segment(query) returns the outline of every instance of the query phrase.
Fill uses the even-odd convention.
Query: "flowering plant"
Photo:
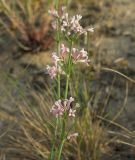
[[[57,29],[56,21],[58,20],[60,25],[60,31],[63,32],[63,33],[67,39],[71,40],[74,39],[78,38],[79,36],[88,32],[94,32],[94,28],[92,27],[84,28],[80,25],[80,21],[82,18],[82,16],[80,15],[76,15],[72,17],[69,17],[69,15],[66,11],[65,13],[66,9],[65,7],[62,7],[62,12],[61,16],[56,10],[49,10],[49,12],[55,19],[52,24],[52,27],[55,29]]]
[[[64,44],[61,44],[60,53],[60,54],[61,55],[57,56],[59,54],[55,53],[52,53],[52,58],[54,65],[52,67],[48,65],[47,64],[47,69],[48,73],[52,79],[56,77],[59,74],[66,74],[64,73],[69,74],[66,71],[66,67],[68,66],[69,60],[69,56],[70,58],[70,63],[71,61],[70,65],[71,67],[75,64],[81,62],[79,63],[84,63],[88,65],[89,61],[88,55],[87,51],[86,51],[83,49],[79,50],[75,48],[72,48],[71,53],[69,52],[69,48],[66,48]]]
[[[70,117],[75,118],[77,109],[79,106],[79,104],[74,104],[74,98],[70,97],[68,100],[69,90],[69,84],[71,76],[73,71],[74,65],[76,65],[79,63],[83,63],[87,65],[89,65],[90,60],[89,60],[87,51],[84,50],[84,48],[80,49],[78,49],[74,47],[74,43],[79,37],[79,36],[88,32],[93,32],[94,30],[92,27],[84,28],[80,25],[80,21],[82,17],[81,15],[76,15],[70,18],[68,13],[66,12],[65,11],[65,6],[64,8],[63,6],[62,11],[60,15],[57,10],[49,10],[49,13],[54,17],[54,21],[52,22],[52,26],[56,31],[57,52],[53,52],[51,55],[53,62],[53,66],[51,66],[47,65],[47,71],[51,79],[56,79],[57,81],[57,96],[58,98],[50,110],[51,113],[56,117],[55,134],[54,139],[52,144],[52,148],[50,156],[50,160],[54,160],[56,158],[59,160],[61,159],[63,146],[66,140],[70,140],[73,139],[78,136],[78,133],[75,133],[69,134],[71,131],[73,127],[73,123],[70,124],[71,126],[67,125],[69,116]],[[64,93],[64,98],[62,93],[61,92],[61,75],[64,75],[66,79],[66,83]],[[55,149],[56,138],[58,135],[58,129],[60,129],[60,143],[58,149]],[[67,41],[67,47],[62,41],[62,37],[65,37]]]

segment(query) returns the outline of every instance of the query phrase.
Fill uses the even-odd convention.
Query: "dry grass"
[[[53,98],[52,100],[53,95],[49,89],[47,89],[46,92],[41,94],[31,90],[30,91],[32,99],[31,98],[32,103],[27,102],[25,99],[21,102],[18,101],[8,93],[9,97],[9,102],[10,100],[18,107],[16,114],[7,113],[7,112],[1,109],[0,119],[5,121],[7,123],[4,130],[6,132],[3,136],[2,144],[3,146],[1,153],[2,160],[9,157],[14,160],[15,158],[21,159],[25,158],[31,160],[35,159],[36,160],[41,160],[46,159],[49,155],[51,148],[51,144],[53,139],[55,126],[55,120],[50,113],[49,110],[53,103]],[[103,139],[101,135],[105,135],[106,131],[101,127],[101,122],[97,119],[93,121],[93,117],[89,108],[85,107],[85,109],[80,109],[79,115],[76,120],[74,128],[79,134],[78,139],[71,142],[69,140],[65,145],[63,151],[63,159],[67,160],[71,158],[79,160],[88,159],[93,156],[93,160],[98,160],[102,151],[104,144],[106,138]]]
[[[19,46],[22,49],[26,51],[34,51],[45,50],[49,48],[53,43],[53,39],[50,35],[49,33],[50,29],[50,23],[51,19],[48,15],[48,8],[50,7],[51,1],[43,0],[38,0],[30,1],[32,0],[22,1],[14,0],[12,1],[0,0],[0,12],[1,10],[0,24],[5,28],[7,33],[11,36],[12,36]]]
[[[51,138],[53,137],[53,130],[54,126],[52,121],[51,120],[48,107],[51,105],[51,101],[53,101],[48,97],[44,98],[43,96],[34,94],[36,93],[32,93],[34,98],[35,104],[38,99],[38,103],[37,106],[27,104],[25,101],[24,104],[20,104],[16,102],[14,103],[19,107],[18,114],[20,115],[13,116],[9,114],[3,112],[3,114],[1,111],[1,119],[4,119],[8,121],[12,127],[8,130],[7,139],[5,137],[4,142],[5,146],[4,151],[8,158],[8,154],[9,155],[13,158],[11,159],[18,158],[26,158],[26,157],[30,159],[47,159],[50,149]]]
[[[54,101],[53,96],[49,87],[46,87],[46,92],[42,93],[36,92],[29,88],[30,98],[28,102],[25,98],[21,101],[16,100],[16,98],[11,95],[8,90],[6,91],[8,95],[10,101],[12,101],[17,108],[17,110],[15,114],[8,112],[5,110],[1,109],[0,116],[1,121],[4,125],[1,137],[1,145],[3,146],[0,150],[1,159],[4,160],[10,158],[12,160],[18,159],[39,160],[47,159],[49,155],[51,148],[51,144],[54,137],[55,123],[55,118],[50,114],[49,109],[52,105]],[[62,156],[64,160],[72,159],[83,160],[99,160],[104,153],[110,152],[109,145],[115,143],[120,143],[131,147],[135,146],[129,141],[135,137],[134,133],[126,128],[115,122],[111,120],[108,120],[104,114],[100,114],[103,112],[98,112],[90,105],[92,100],[94,104],[99,100],[97,95],[93,100],[89,96],[89,89],[90,89],[87,85],[86,81],[78,79],[75,83],[71,84],[70,85],[71,94],[75,96],[78,101],[81,105],[76,121],[73,129],[79,133],[79,137],[75,140],[71,141],[67,141],[64,147]],[[118,128],[119,133],[116,131],[114,131],[109,127],[113,125]],[[75,87],[79,87],[79,93],[76,93]],[[82,75],[79,77],[82,79]],[[123,139],[126,138],[126,141]],[[104,100],[107,101],[107,99]]]

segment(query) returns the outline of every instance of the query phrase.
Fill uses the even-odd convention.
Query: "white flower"
[[[63,26],[66,27],[68,26],[68,23],[65,21],[63,21]]]
[[[86,30],[89,32],[94,32],[94,28],[92,27],[90,27]]]
[[[76,110],[70,109],[69,112],[69,116],[71,117],[75,117]]]
[[[65,11],[66,7],[67,6],[62,6],[62,11]]]
[[[80,107],[79,103],[76,103],[75,108],[80,108]]]
[[[68,31],[67,34],[69,37],[71,34],[71,32]]]
[[[70,134],[67,138],[68,140],[72,140],[78,136],[80,134],[76,133],[72,133],[74,134]]]
[[[68,13],[64,13],[61,18],[63,19],[61,20],[65,20],[68,21],[69,20],[69,16]]]
[[[50,15],[51,15],[58,18],[59,16],[57,11],[53,9],[54,10],[50,10],[48,11]]]
[[[61,31],[63,32],[67,31],[66,30],[64,26],[61,26]]]
[[[53,29],[55,30],[57,28],[56,21],[53,21],[51,24]]]

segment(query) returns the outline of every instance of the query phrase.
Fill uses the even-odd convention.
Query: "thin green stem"
[[[55,9],[58,10],[59,8],[59,0],[55,0],[54,3]]]
[[[63,147],[65,140],[65,129],[66,125],[65,121],[66,117],[66,115],[65,113],[64,118],[62,122],[62,126],[61,137],[61,143],[58,150],[58,160],[60,160],[62,152]]]
[[[60,79],[60,75],[58,75],[58,96],[59,100],[61,96],[61,86]]]
[[[66,84],[65,93],[65,100],[67,98],[68,94],[69,82],[72,69],[72,62],[71,57],[72,51],[73,41],[71,41],[70,44],[70,52],[68,60],[68,67],[67,65],[68,68],[66,80]]]
[[[50,156],[49,160],[54,160],[54,151],[56,139],[57,135],[58,125],[59,120],[57,116],[55,131],[55,135],[54,136],[53,143]]]
[[[61,42],[60,38],[59,27],[59,22],[58,20],[57,27],[58,25],[57,30],[57,52],[59,56],[60,54],[60,40]],[[61,78],[61,77],[59,73],[58,76],[58,97],[60,100],[61,94],[61,88],[60,90],[61,86],[60,80]]]
[[[56,37],[57,41],[57,53],[59,57],[60,54],[60,45],[61,41],[60,34],[60,22],[58,18],[57,20],[57,31],[56,35],[57,39]],[[58,97],[60,100],[61,94],[61,89],[60,91],[61,85],[60,81],[61,77],[59,73],[58,78]],[[58,11],[59,4],[59,0],[56,0],[56,4],[55,5],[57,6],[55,6]]]
[[[68,91],[69,83],[70,75],[67,75],[66,84],[65,94],[65,98],[66,100],[68,95]]]
[[[60,147],[58,155],[58,160],[62,159],[61,158],[62,151],[65,140],[66,139],[63,139],[61,144]]]
[[[72,65],[71,58],[72,51],[73,41],[71,41],[70,44],[70,53],[68,58],[68,62],[67,66],[68,64],[67,68],[68,66],[66,81],[65,95],[65,99],[67,99],[68,94],[69,82],[72,69]],[[58,151],[58,160],[60,160],[62,152],[63,147],[65,140],[65,134],[66,122],[65,121],[67,117],[67,115],[65,115],[63,120],[62,123],[61,139],[61,143]]]
[[[89,45],[90,39],[90,35],[88,31],[87,36],[87,49],[88,53],[89,51],[90,43]]]
[[[55,156],[54,149],[55,149],[55,145],[57,137],[58,128],[59,124],[59,118],[57,118],[56,122],[55,126],[56,125],[55,129],[55,133],[53,141],[53,143],[51,151],[50,160],[54,160]],[[57,30],[56,34],[57,44],[57,52],[59,56],[60,54],[60,41],[61,43],[60,34],[60,29],[59,25],[60,23],[58,18],[57,20]],[[59,73],[58,76],[57,87],[58,85],[57,90],[57,95],[60,100],[61,97],[61,82],[60,84],[61,78]],[[59,4],[59,0],[56,0],[55,3],[55,9],[58,10]]]

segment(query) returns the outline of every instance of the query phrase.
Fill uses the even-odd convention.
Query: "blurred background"
[[[71,15],[80,13],[83,17],[81,23],[84,27],[93,26],[95,30],[94,34],[90,34],[87,40],[83,37],[79,42],[80,46],[84,46],[88,51],[91,59],[91,67],[87,70],[82,69],[82,76],[86,75],[86,83],[88,90],[88,97],[96,97],[96,101],[92,101],[95,110],[100,110],[101,106],[105,105],[107,116],[115,120],[115,122],[119,123],[133,132],[135,131],[135,0],[73,0],[65,1],[60,0],[60,6],[68,4],[68,8]],[[18,114],[18,109],[15,104],[15,101],[20,103],[22,100],[22,96],[29,99],[34,103],[29,90],[42,94],[46,91],[46,84],[51,83],[45,72],[46,65],[51,62],[49,53],[53,51],[55,47],[54,38],[54,32],[51,27],[52,17],[48,16],[48,11],[52,6],[53,2],[48,0],[28,0],[27,2],[24,0],[19,1],[17,0],[0,0],[0,118],[5,117],[9,114],[13,116]],[[132,141],[133,149],[129,147],[118,146],[114,147],[115,156],[110,156],[108,160],[118,159],[119,160],[135,160],[134,148],[135,136],[128,143]],[[0,122],[0,132],[1,134],[5,133],[5,126],[9,127],[8,121],[2,120]],[[112,127],[117,131],[119,132],[118,128]],[[88,40],[88,44],[84,42]]]

